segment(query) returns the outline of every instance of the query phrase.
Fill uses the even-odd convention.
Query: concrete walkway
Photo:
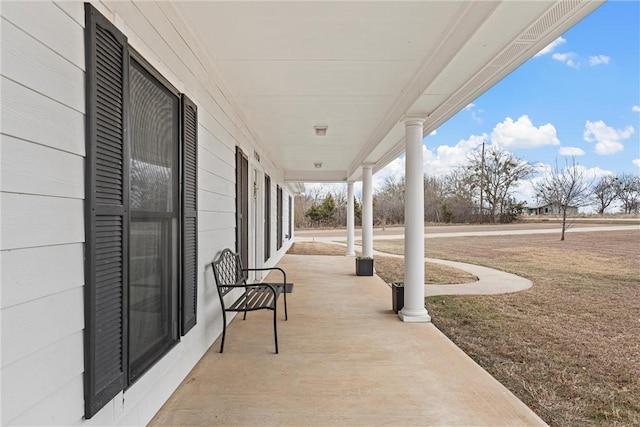
[[[488,295],[508,293],[521,291],[530,288],[533,283],[529,280],[516,275],[486,267],[459,262],[429,258],[425,258],[425,262],[440,264],[461,270],[477,276],[478,280],[473,282],[458,284],[446,284],[442,285],[434,284],[425,284],[425,296],[450,295]],[[375,255],[403,258],[403,255],[391,254],[373,250]]]
[[[287,255],[277,264],[286,270],[288,279],[295,283],[293,292],[288,295],[289,321],[284,321],[280,306],[278,316],[279,355],[273,354],[272,312],[252,312],[244,322],[239,315],[228,327],[224,354],[219,354],[219,339],[209,350],[151,422],[149,426],[210,426],[214,425],[265,426],[535,426],[546,424],[515,396],[456,346],[431,323],[404,323],[392,312],[390,288],[377,276],[361,277],[355,275],[353,258],[338,256]]]

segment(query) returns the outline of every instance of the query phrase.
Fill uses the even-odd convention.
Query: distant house
[[[528,215],[558,215],[561,213],[561,209],[560,205],[556,204],[539,204],[541,205],[528,206],[525,208]],[[572,206],[567,207],[567,214],[571,215],[578,214],[578,207]]]

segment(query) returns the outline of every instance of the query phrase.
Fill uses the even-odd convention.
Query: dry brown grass
[[[535,285],[527,291],[496,296],[427,297],[426,304],[436,326],[550,424],[563,426],[588,425],[640,425],[640,231],[571,233],[563,243],[557,235],[524,235],[481,237],[435,238],[426,240],[426,256],[474,263],[514,273],[531,279]],[[376,249],[398,253],[402,251],[402,241],[376,241]]]
[[[292,245],[286,253],[298,255],[325,255],[332,256],[345,255],[345,249],[343,246],[334,244],[319,242],[297,242],[292,244]]]
[[[453,284],[466,283],[477,281],[477,277],[461,270],[438,264],[432,263],[425,263],[425,284]],[[376,274],[388,283],[404,281],[404,260],[399,258],[380,256],[374,256],[375,264]],[[330,255],[328,256],[340,255],[344,256],[345,252],[344,246],[320,242],[296,242],[291,247],[287,253],[301,255]]]
[[[476,276],[461,270],[438,264],[425,262],[425,284],[457,284],[473,282],[479,280]],[[404,259],[398,258],[379,256],[374,256],[375,262],[376,274],[387,283],[400,282],[404,282]]]

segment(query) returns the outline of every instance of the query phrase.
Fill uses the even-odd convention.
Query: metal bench
[[[243,268],[240,256],[229,249],[224,249],[218,258],[211,263],[221,303],[223,316],[223,331],[219,353],[223,352],[227,325],[226,312],[244,312],[243,320],[246,319],[247,312],[264,309],[273,311],[273,317],[275,348],[275,353],[278,354],[277,325],[277,302],[280,295],[284,293],[284,302],[285,320],[288,320],[286,294],[292,290],[292,284],[286,282],[286,274],[284,270],[278,267],[266,268]],[[283,276],[282,282],[274,283],[268,283],[246,284],[246,272],[253,271],[269,271],[276,270],[281,272]],[[244,292],[229,305],[225,304],[225,296],[237,288],[243,288]]]

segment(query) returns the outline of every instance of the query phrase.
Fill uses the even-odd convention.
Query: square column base
[[[409,310],[402,309],[398,314],[399,318],[404,322],[411,323],[427,323],[431,322],[431,318],[427,311],[425,310],[417,312],[412,312]]]

